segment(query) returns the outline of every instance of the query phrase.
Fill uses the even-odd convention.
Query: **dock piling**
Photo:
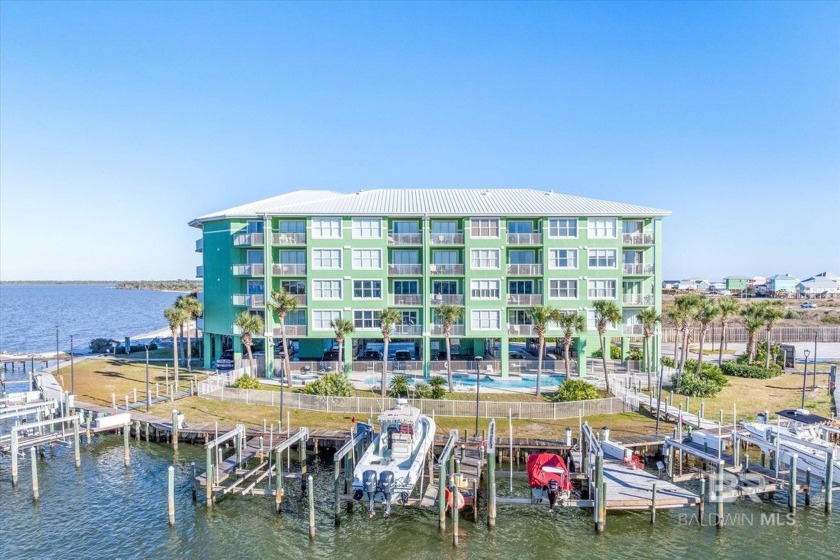
[[[445,530],[446,521],[445,520],[447,501],[445,495],[447,474],[446,471],[446,460],[441,460],[439,465],[438,482],[438,505],[439,511],[438,526],[441,531]]]
[[[39,499],[38,469],[37,464],[37,455],[35,447],[30,447],[30,452],[32,472],[32,483],[33,499],[36,503]]]
[[[197,494],[196,471],[196,466],[194,461],[191,462],[192,478],[192,499],[193,503],[197,503]]]
[[[80,468],[81,463],[80,456],[80,424],[78,416],[74,421],[73,427],[74,456],[74,461],[76,469]]]
[[[832,512],[833,486],[833,466],[836,460],[836,455],[833,448],[827,455],[827,464],[825,476],[825,513],[828,514]]]
[[[130,467],[129,437],[130,428],[129,430],[130,424],[127,423],[123,429],[124,451],[124,464],[126,468]]]
[[[703,472],[700,479],[700,491],[698,507],[698,516],[700,520],[701,527],[704,523],[705,508],[706,490],[706,476]]]
[[[810,496],[811,476],[811,472],[810,468],[807,468],[806,473],[806,486],[804,492],[804,505],[809,508],[811,504],[810,501]]]
[[[172,429],[171,436],[173,449],[176,450],[178,449],[178,441],[179,437],[178,432],[178,412],[175,408],[172,411]]]
[[[789,472],[789,483],[788,508],[790,513],[796,513],[797,497],[797,470],[798,454],[794,453],[790,455]]]
[[[174,496],[175,482],[174,466],[168,466],[168,509],[169,525],[174,527],[175,523],[175,500]]]
[[[715,483],[716,516],[715,524],[716,528],[720,529],[723,527],[724,517],[723,483],[724,475],[724,461],[720,461],[717,466],[717,473]]]
[[[458,508],[459,496],[459,490],[454,474],[452,480],[452,506],[453,528],[453,546],[458,547],[459,531],[459,512]]]
[[[656,520],[656,507],[657,487],[656,483],[653,483],[652,488],[651,500],[650,523],[654,524]]]
[[[206,499],[206,503],[209,508],[212,508],[213,504],[213,485],[214,481],[213,476],[213,472],[212,451],[210,447],[206,447],[206,468],[205,477]]]
[[[307,475],[307,486],[311,489],[308,493],[309,517],[309,536],[310,540],[315,540],[315,517],[314,494],[314,489],[312,483],[312,475]],[[303,441],[301,441],[301,447],[305,445]]]
[[[478,479],[473,479],[473,501],[472,508],[473,520],[476,524],[479,520],[479,484]]]
[[[276,479],[275,488],[275,509],[276,513],[280,513],[283,494],[283,476],[281,455],[281,451],[278,449],[275,455]]]

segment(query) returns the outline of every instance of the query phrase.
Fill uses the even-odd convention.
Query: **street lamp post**
[[[475,356],[476,368],[476,405],[475,428],[475,437],[478,438],[479,436],[479,422],[480,380],[480,365],[482,361],[482,356]]]
[[[815,391],[817,387],[816,374],[817,376],[817,339],[818,335],[815,330],[814,341],[814,350],[813,354],[814,356],[814,360],[812,370],[813,370],[812,381],[813,381],[812,388]]]
[[[805,407],[805,396],[807,375],[808,359],[810,354],[810,350],[806,349],[804,351],[805,358],[805,362],[803,374],[802,396],[801,403],[801,408],[804,409]]]
[[[70,359],[71,381],[71,393],[75,395],[74,384],[74,341],[72,333],[70,336]]]
[[[147,341],[144,345],[145,349],[145,355],[146,359],[145,364],[145,373],[146,395],[146,411],[149,412],[150,406],[150,398],[149,375],[149,344]]]

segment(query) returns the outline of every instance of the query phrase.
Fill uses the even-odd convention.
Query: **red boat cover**
[[[548,453],[530,454],[527,461],[527,471],[531,488],[542,488],[548,485],[548,482],[553,479],[558,482],[558,489],[561,491],[571,491],[572,487],[564,460],[559,455]]]

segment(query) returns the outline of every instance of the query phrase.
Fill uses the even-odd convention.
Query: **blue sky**
[[[826,269],[840,271],[840,3],[305,3],[39,3],[4,1],[0,5],[0,279],[159,279],[192,277],[200,256],[192,252],[198,232],[185,224],[195,216],[299,188],[348,190],[397,187],[529,187],[672,209],[665,223],[664,272],[666,277],[790,274],[806,276]]]

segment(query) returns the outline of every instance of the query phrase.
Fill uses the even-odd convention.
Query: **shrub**
[[[339,396],[346,397],[353,396],[354,388],[348,377],[341,373],[330,373],[315,381],[304,386],[302,392],[306,394],[324,396]]]
[[[256,377],[249,375],[244,375],[235,381],[232,386],[238,389],[259,389],[261,385],[259,381]]]
[[[391,380],[391,383],[387,394],[391,397],[407,397],[409,392],[409,378],[405,375],[394,375]]]
[[[671,387],[674,392],[691,397],[711,397],[717,394],[722,388],[728,384],[728,381],[721,370],[716,364],[709,362],[704,362],[699,376],[696,371],[697,367],[697,360],[687,360],[682,374],[675,374],[672,378],[671,383]]]
[[[669,357],[665,356],[667,357],[662,357],[660,361],[662,366],[671,367],[671,368],[675,367],[675,363],[673,358]]]
[[[596,387],[582,380],[576,379],[566,379],[557,389],[553,394],[548,397],[548,400],[552,402],[563,402],[598,399],[600,395]]]
[[[430,380],[430,398],[435,399],[441,399],[446,393],[446,388],[444,387],[447,383],[447,380],[442,377],[438,376],[433,376]]]
[[[630,348],[627,356],[627,360],[634,361],[639,361],[644,360],[643,349],[635,346]]]
[[[621,348],[614,346],[610,346],[610,359],[617,360],[622,360],[622,355]],[[601,358],[602,354],[600,348],[591,354],[591,358]]]
[[[97,338],[90,341],[89,345],[91,352],[95,354],[99,354],[110,353],[113,348],[113,344],[111,340],[103,338]]]
[[[722,365],[722,372],[726,375],[745,378],[762,379],[767,379],[775,377],[781,374],[780,368],[772,368],[768,370],[756,365],[752,365],[734,362],[727,362]]]
[[[428,384],[422,383],[416,383],[413,388],[414,397],[417,398],[427,399],[431,397],[431,388]]]
[[[771,369],[779,368],[780,373],[783,360],[783,353],[778,345],[771,345]],[[762,340],[757,342],[756,347],[756,355],[754,363],[759,364],[764,364],[766,359],[766,351],[767,345],[766,341]],[[749,364],[749,350],[736,359],[736,362],[742,364]]]

